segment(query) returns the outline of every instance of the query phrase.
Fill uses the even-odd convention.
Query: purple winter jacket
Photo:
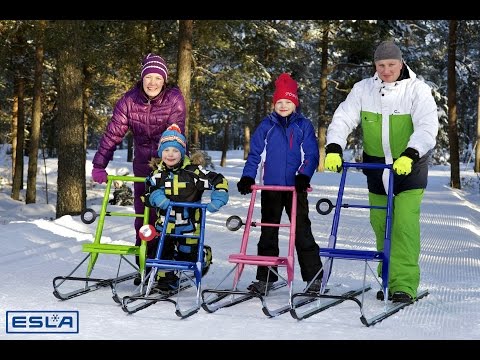
[[[147,176],[152,171],[147,162],[153,157],[158,157],[157,153],[158,143],[162,133],[166,130],[169,125],[176,123],[184,134],[186,110],[184,98],[180,90],[175,87],[167,87],[155,98],[150,101],[142,89],[142,85],[140,81],[136,86],[124,94],[115,105],[112,117],[101,140],[97,151],[92,162],[95,167],[106,168],[113,155],[117,145],[120,144],[129,129],[132,131],[134,143],[134,153],[133,168],[134,176]]]

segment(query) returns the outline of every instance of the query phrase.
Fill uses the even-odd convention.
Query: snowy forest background
[[[139,80],[141,60],[149,51],[163,56],[169,65],[169,84],[180,86],[188,106],[187,135],[192,148],[222,151],[220,166],[225,166],[227,151],[242,149],[247,153],[250,135],[263,117],[270,112],[274,79],[282,72],[289,72],[298,81],[302,112],[314,122],[323,159],[326,129],[337,106],[346,96],[354,83],[373,74],[372,56],[380,40],[394,39],[400,47],[408,66],[431,86],[438,108],[440,131],[432,160],[433,164],[451,164],[451,188],[461,189],[460,163],[472,163],[478,178],[480,170],[479,117],[480,20],[327,20],[318,20],[85,20],[0,20],[0,144],[7,144],[12,158],[12,172],[0,174],[0,182],[12,183],[12,199],[36,203],[37,169],[42,166],[38,153],[44,158],[58,158],[58,194],[55,216],[78,215],[86,206],[86,149],[94,149],[110,117],[116,100]],[[362,155],[361,128],[351,135],[348,147],[358,157]],[[29,156],[26,192],[21,192],[24,186],[23,155]],[[127,137],[123,146],[128,149],[127,160],[132,160],[132,139]],[[323,171],[321,162],[318,171]]]

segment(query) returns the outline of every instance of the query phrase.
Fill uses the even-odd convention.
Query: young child
[[[310,180],[319,163],[319,151],[314,129],[312,122],[296,110],[299,105],[296,81],[291,78],[289,74],[283,73],[275,82],[276,88],[273,97],[274,111],[259,124],[251,139],[250,150],[241,178],[237,185],[239,192],[243,195],[251,193],[251,185],[255,184],[255,180],[262,153],[265,149],[264,176],[263,181],[265,185],[295,186],[297,193],[296,239],[295,243],[302,279],[308,283],[313,279],[322,266],[319,254],[319,248],[314,239],[308,214],[309,210],[307,195]],[[281,219],[284,208],[290,220],[291,213],[292,192],[269,191],[261,190],[261,222],[279,224]],[[258,255],[267,256],[279,256],[278,235],[278,227],[262,227],[258,248]],[[268,271],[268,267],[258,266],[256,276],[257,282],[252,282],[247,289],[253,292],[264,293],[269,290],[278,278],[276,274]],[[320,291],[322,272],[311,285],[307,291],[316,292]]]
[[[186,139],[181,133],[180,128],[174,124],[168,127],[166,131],[161,136],[158,149],[158,159],[152,159],[150,166],[154,169],[146,179],[146,187],[147,191],[144,197],[145,206],[156,208],[158,219],[155,224],[157,231],[161,232],[165,222],[165,211],[171,201],[178,202],[195,202],[200,203],[205,190],[212,190],[207,210],[212,213],[217,211],[228,202],[229,197],[228,190],[228,183],[225,177],[221,174],[205,170],[201,165],[192,163],[186,154]],[[199,225],[201,212],[199,208],[188,208],[174,207],[175,216],[170,216],[168,225],[168,233],[199,235],[200,229]],[[182,261],[196,261],[198,252],[198,239],[190,238],[168,237],[167,234],[161,258]],[[162,292],[169,292],[175,290],[178,286],[178,277],[172,272],[157,272],[157,288]],[[205,275],[211,262],[211,247],[204,246],[206,268],[202,269]]]

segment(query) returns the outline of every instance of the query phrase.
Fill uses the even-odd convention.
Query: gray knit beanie
[[[402,60],[402,53],[398,46],[392,41],[383,41],[377,48],[375,51],[374,56],[374,62],[376,62],[381,60],[392,59]]]

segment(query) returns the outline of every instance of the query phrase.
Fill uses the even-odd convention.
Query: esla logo
[[[79,333],[79,311],[6,311],[6,333]]]

